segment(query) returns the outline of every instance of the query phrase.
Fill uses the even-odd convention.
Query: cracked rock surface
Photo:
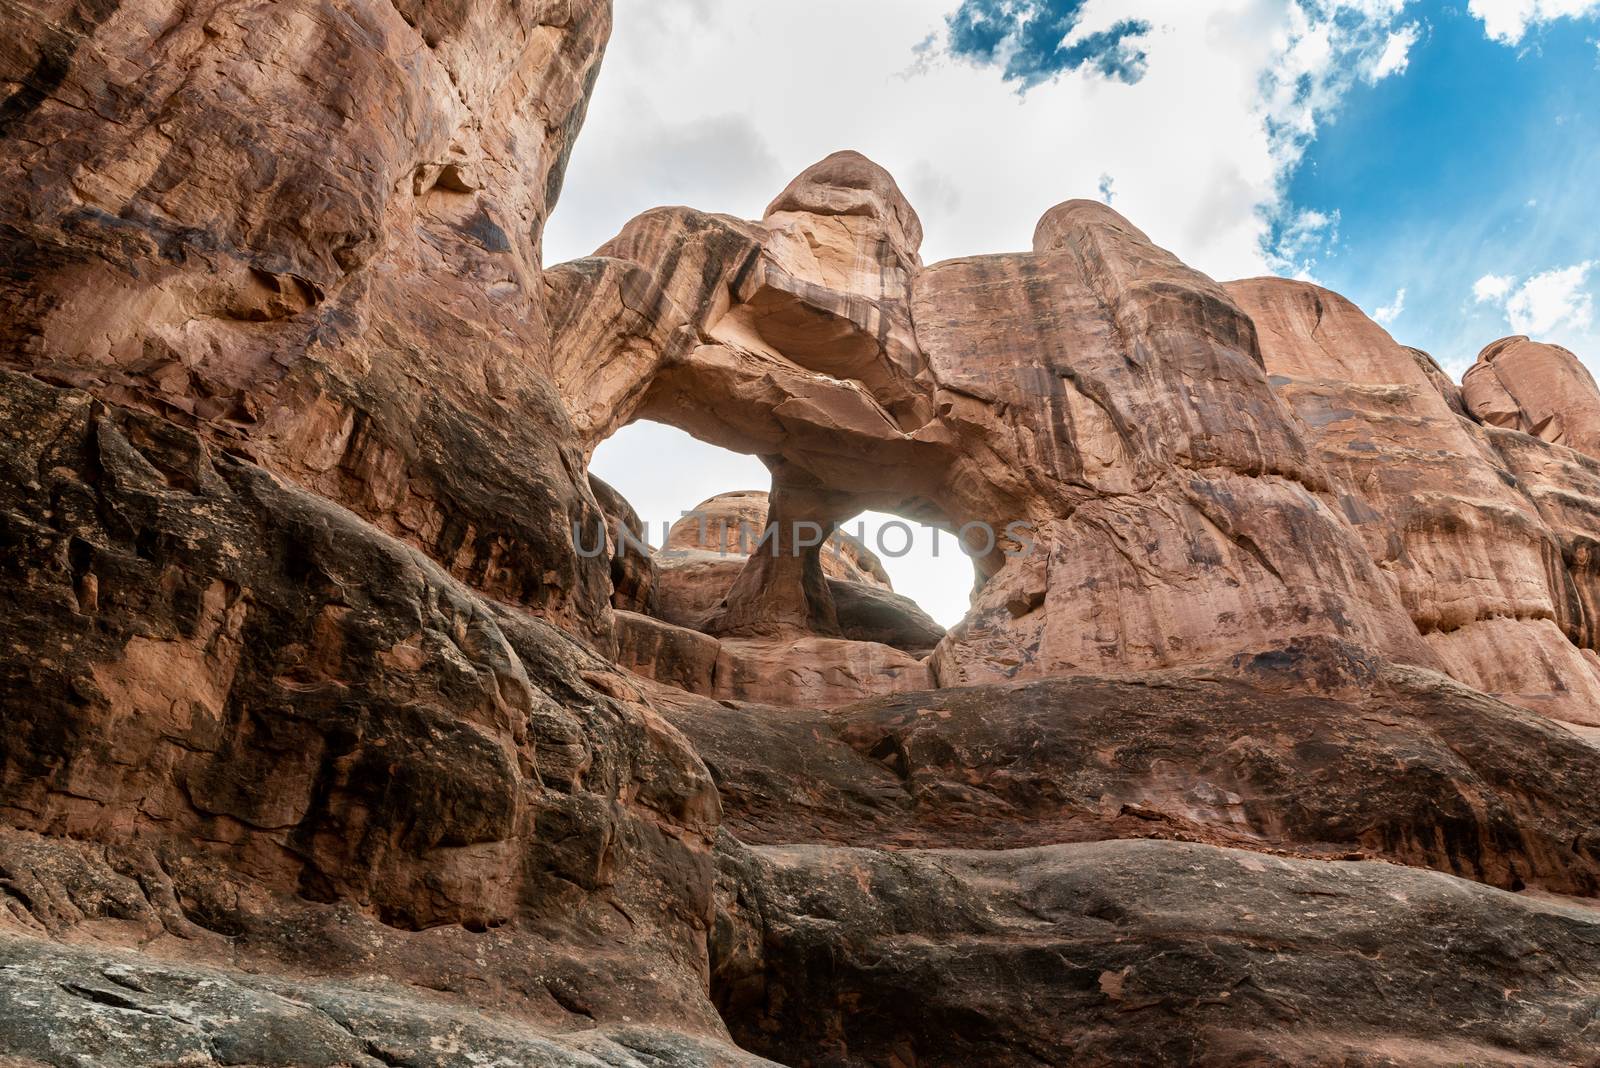
[[[1560,1066],[1600,1064],[1600,393],[1573,353],[1523,337],[1491,343],[1461,386],[1338,295],[1298,281],[1207,279],[1102,204],[1070,200],[1043,216],[1031,251],[924,264],[918,215],[886,170],[848,150],[807,168],[753,221],[681,207],[647,211],[589,257],[545,268],[540,247],[612,26],[608,0],[0,0],[0,1068],[557,1066],[659,1068],[1163,1065]],[[691,520],[651,551],[630,502],[586,470],[597,444],[641,418],[759,457],[772,479],[704,502],[714,518],[778,523],[770,545],[727,553]],[[972,610],[947,632],[893,590],[881,562],[842,533],[864,509],[995,539],[972,545]]]

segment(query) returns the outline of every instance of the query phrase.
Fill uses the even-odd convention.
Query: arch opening
[[[745,559],[741,550],[757,545],[765,532],[773,476],[761,459],[705,442],[683,430],[658,422],[638,420],[617,431],[594,448],[589,473],[614,489],[635,511],[657,563],[655,614],[675,625],[701,627],[720,599],[722,582],[733,583]],[[976,576],[973,561],[961,550],[955,535],[915,517],[868,510],[837,523],[837,532],[825,543],[823,569],[827,579],[882,587],[904,599],[942,630],[959,623],[968,611]],[[705,558],[714,555],[726,557],[721,563]]]

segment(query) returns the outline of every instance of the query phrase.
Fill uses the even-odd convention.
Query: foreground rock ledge
[[[1275,278],[1218,285],[1102,204],[1071,200],[1044,214],[1031,251],[924,265],[921,220],[887,171],[849,151],[807,168],[753,222],[676,207],[646,212],[590,257],[544,270],[540,248],[612,23],[606,0],[249,0],[0,4],[0,945],[0,1066],[538,1066],[627,1067],[1081,1065],[1575,1065],[1600,1050],[1600,393],[1573,353],[1523,337],[1490,343],[1461,386],[1332,292]],[[870,553],[713,556],[697,534],[652,555],[621,551],[641,517],[585,467],[596,445],[633,419],[656,419],[763,459],[773,480],[715,506],[833,531],[866,508],[945,526],[1025,524],[1036,552],[1009,533],[975,556],[972,612],[946,633],[893,593]],[[572,533],[611,528],[595,553]]]

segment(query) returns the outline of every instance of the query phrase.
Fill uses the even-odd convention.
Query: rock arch
[[[673,207],[642,214],[593,256],[550,270],[553,375],[588,447],[636,417],[669,423],[717,445],[761,456],[773,473],[772,513],[780,521],[833,524],[866,508],[948,526],[1026,524],[1032,537],[1003,539],[978,564],[983,583],[971,616],[944,641],[932,664],[943,685],[1086,670],[1123,670],[1216,660],[1238,649],[1309,634],[1333,636],[1415,663],[1436,663],[1346,520],[1319,499],[1330,482],[1267,381],[1254,325],[1218,285],[1180,262],[1103,204],[1072,200],[1042,218],[1032,252],[921,264],[918,217],[885,171],[857,153],[837,153],[801,174],[755,223]],[[792,632],[830,614],[814,551],[751,559],[713,632],[744,635]]]

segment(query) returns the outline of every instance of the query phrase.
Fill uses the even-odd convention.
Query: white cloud
[[[1373,318],[1378,322],[1385,325],[1391,324],[1404,312],[1407,290],[1401,287],[1396,293],[1393,299],[1388,305],[1378,308],[1374,313]]]
[[[1302,211],[1298,215],[1282,194],[1282,183],[1292,174],[1323,123],[1336,111],[1347,93],[1361,80],[1372,84],[1405,71],[1411,49],[1421,35],[1416,25],[1397,25],[1410,0],[1290,0],[1279,23],[1270,29],[1274,44],[1271,60],[1263,72],[1258,110],[1280,186],[1263,204],[1269,224],[1267,263],[1277,272],[1308,277],[1320,256],[1331,246],[1337,228],[1329,228],[1322,242],[1308,241]]]
[[[960,0],[696,0],[691,4],[617,0],[615,35],[560,206],[547,233],[548,261],[589,253],[638,212],[669,202],[752,217],[798,171],[838,148],[857,148],[895,172],[925,220],[924,259],[1027,249],[1037,218],[1063,199],[1097,196],[1102,175],[1115,175],[1115,206],[1178,256],[1219,278],[1285,268],[1262,248],[1283,222],[1284,177],[1347,87],[1382,70],[1405,0],[1090,0],[1079,28],[1087,33],[1127,18],[1146,19],[1155,29],[1140,44],[1148,56],[1145,76],[1132,86],[1080,72],[1040,85],[1022,97],[995,70],[949,59],[924,44],[942,39],[943,19]]]
[[[1479,278],[1473,288],[1474,299],[1479,303],[1503,303],[1517,282],[1513,277],[1489,274]]]
[[[1544,338],[1562,330],[1586,331],[1593,323],[1593,297],[1585,288],[1589,276],[1595,265],[1592,260],[1568,267],[1546,271],[1529,278],[1507,299],[1505,307],[1508,320],[1514,332]]]
[[[897,175],[897,181],[912,204],[935,216],[953,217],[959,214],[962,208],[962,196],[960,187],[945,173],[926,159],[918,159],[907,174]]]
[[[1276,221],[1270,256],[1272,267],[1280,273],[1309,281],[1314,280],[1312,270],[1318,258],[1337,241],[1340,219],[1339,212],[1326,213],[1311,209],[1304,209],[1289,215],[1287,211],[1280,212]]]
[[[546,261],[557,262],[588,254],[615,234],[627,220],[650,207],[678,204],[748,216],[758,215],[793,175],[786,173],[767,137],[751,115],[732,112],[692,113],[677,121],[669,121],[639,87],[626,87],[620,105],[632,119],[627,138],[618,138],[598,129],[592,139],[581,135],[561,198],[545,232],[546,247],[559,253]]]
[[[1483,22],[1485,33],[1492,39],[1513,45],[1520,42],[1530,27],[1561,18],[1578,18],[1600,13],[1600,0],[1470,0],[1469,11]]]
[[[1565,267],[1549,269],[1522,280],[1507,276],[1488,275],[1479,279],[1473,290],[1476,302],[1499,306],[1512,333],[1528,335],[1536,340],[1560,344],[1582,355],[1595,353],[1597,339],[1594,333],[1594,296],[1588,281],[1600,263],[1591,260]]]
[[[1420,38],[1420,32],[1417,24],[1411,24],[1389,34],[1383,50],[1379,55],[1367,75],[1369,81],[1374,83],[1392,75],[1403,73],[1408,68],[1410,52]]]

